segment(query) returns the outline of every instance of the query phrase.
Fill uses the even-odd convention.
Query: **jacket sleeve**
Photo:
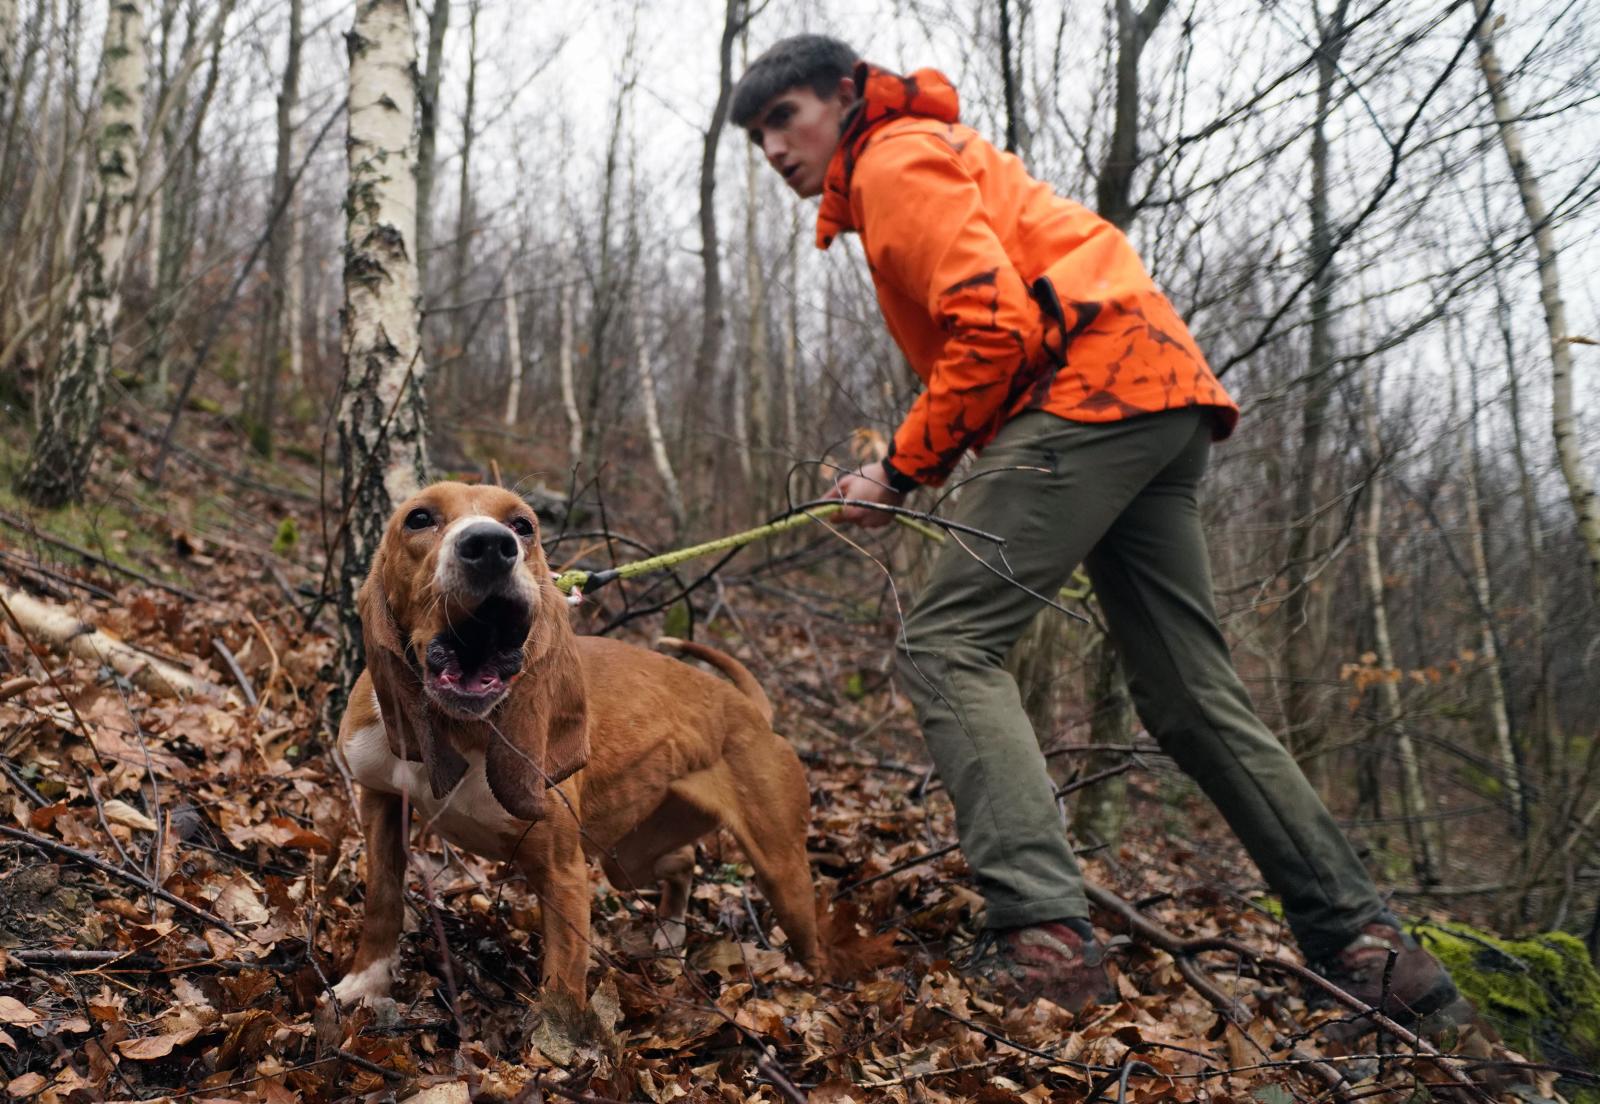
[[[869,148],[855,168],[851,197],[860,201],[859,227],[873,273],[928,309],[930,319],[945,335],[943,346],[926,377],[927,385],[894,434],[888,458],[892,471],[918,483],[940,485],[968,447],[1004,416],[1029,381],[1022,377],[1041,336],[1041,314],[990,223],[977,185],[953,149],[936,134],[895,135]]]

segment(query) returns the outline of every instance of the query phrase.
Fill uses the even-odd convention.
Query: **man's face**
[[[798,86],[773,97],[745,128],[751,140],[794,192],[803,198],[821,195],[828,165],[838,144],[842,117],[855,98],[853,82],[844,77],[835,93],[820,98],[810,86]]]

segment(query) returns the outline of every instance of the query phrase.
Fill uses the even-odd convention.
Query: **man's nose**
[[[782,158],[786,151],[786,145],[778,135],[763,137],[763,152],[767,161],[773,167],[778,169],[781,165]]]

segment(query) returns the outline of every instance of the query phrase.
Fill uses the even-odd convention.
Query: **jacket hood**
[[[853,228],[849,204],[849,189],[855,163],[876,130],[888,122],[902,118],[919,118],[947,124],[959,123],[959,95],[950,81],[940,71],[925,67],[904,76],[862,61],[853,74],[860,96],[842,121],[841,141],[829,165],[818,215],[817,247],[825,250],[839,233]]]

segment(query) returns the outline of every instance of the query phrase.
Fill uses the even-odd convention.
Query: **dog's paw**
[[[677,953],[681,951],[686,943],[687,925],[683,920],[663,919],[658,921],[652,939],[652,945],[657,951]]]
[[[333,993],[340,1006],[348,1008],[364,1002],[373,1005],[389,996],[395,959],[391,956],[374,962],[362,970],[350,973],[333,986]]]

